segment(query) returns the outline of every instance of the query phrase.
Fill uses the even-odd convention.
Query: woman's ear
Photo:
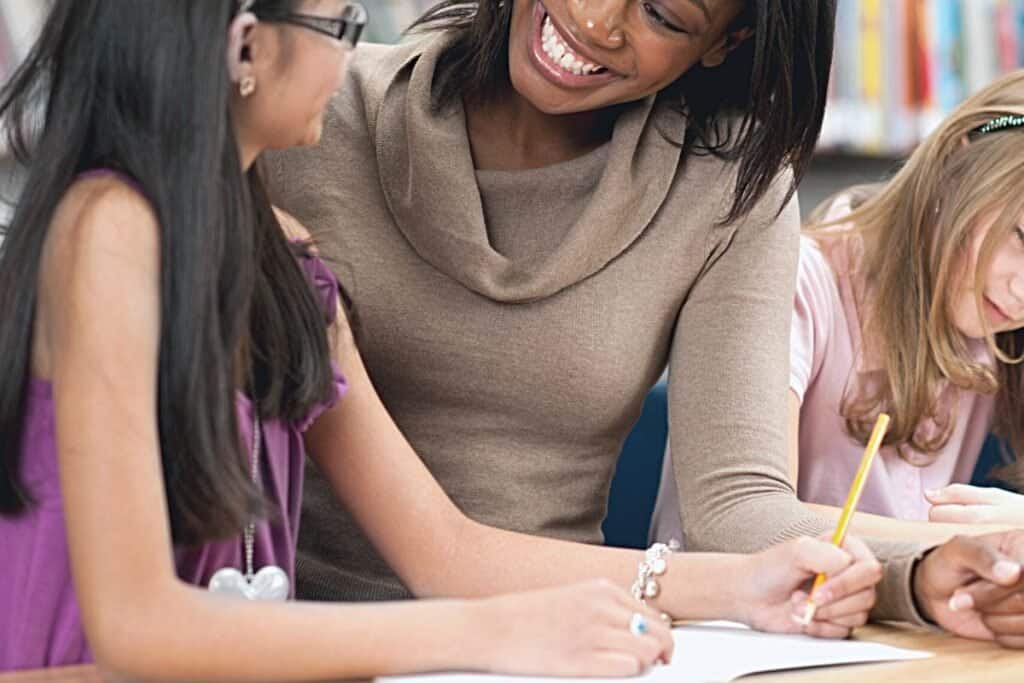
[[[250,57],[250,46],[249,42],[252,34],[252,30],[258,22],[257,17],[251,12],[242,12],[233,19],[228,30],[227,66],[232,83],[239,84],[247,77],[251,77],[252,65]]]
[[[701,65],[707,68],[712,68],[720,66],[731,52],[753,35],[753,28],[749,27],[745,27],[724,33],[701,57]]]

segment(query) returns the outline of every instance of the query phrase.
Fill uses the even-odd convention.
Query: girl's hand
[[[658,663],[671,661],[673,642],[669,626],[662,622],[658,613],[635,600],[627,591],[607,581],[598,580],[564,587],[490,598],[478,603],[483,611],[480,624],[471,625],[467,632],[478,631],[482,637],[481,668],[490,672],[523,675],[603,677],[620,677],[638,675]],[[641,636],[632,634],[630,624],[634,614],[641,614],[646,620],[647,632]]]
[[[858,539],[848,536],[842,550],[823,539],[799,538],[747,557],[746,577],[741,578],[739,601],[742,620],[758,630],[787,633],[804,633],[821,638],[846,638],[854,628],[865,624],[876,599],[875,587],[882,576],[882,567],[867,547]],[[819,572],[824,572],[829,578],[814,594],[816,609],[814,620],[806,628],[801,622],[812,582]]]
[[[994,487],[978,487],[961,484],[954,484],[938,490],[925,492],[926,499],[932,504],[929,514],[929,520],[935,522],[974,524],[1002,524],[1019,527],[1024,525],[1024,496]]]

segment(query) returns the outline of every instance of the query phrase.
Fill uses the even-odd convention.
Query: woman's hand
[[[627,591],[607,581],[597,580],[563,587],[490,598],[477,603],[482,611],[478,624],[471,624],[467,632],[478,632],[482,637],[481,668],[490,672],[523,675],[606,677],[620,677],[640,674],[659,662],[670,662],[673,652],[673,642],[669,627],[656,612],[633,599]],[[631,632],[631,621],[637,613],[646,620],[646,634],[637,635]]]
[[[882,568],[870,551],[859,539],[848,536],[842,550],[823,540],[804,537],[788,542],[747,557],[747,575],[740,580],[738,597],[743,621],[760,630],[787,633],[803,632],[816,637],[831,638],[846,638],[853,629],[866,623],[868,615],[876,600],[875,587],[882,575]],[[828,580],[813,594],[817,608],[813,621],[805,627],[801,622],[806,606],[811,583],[819,572],[826,573]]]
[[[938,490],[925,492],[926,499],[932,504],[929,514],[929,520],[935,522],[974,524],[1002,524],[1018,527],[1024,526],[1024,496],[994,487],[979,487],[962,484],[954,484]]]

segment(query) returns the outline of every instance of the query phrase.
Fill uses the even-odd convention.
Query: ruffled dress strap
[[[338,305],[340,294],[340,282],[323,260],[307,246],[300,242],[293,242],[293,246],[297,248],[297,258],[318,297],[322,307],[325,325],[330,326],[336,322],[338,314]],[[303,433],[325,412],[334,406],[347,392],[348,385],[336,363],[332,359],[331,364],[334,377],[335,390],[331,399],[314,407],[306,417],[294,425]]]

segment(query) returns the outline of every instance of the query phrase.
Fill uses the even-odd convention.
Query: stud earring
[[[250,75],[242,78],[239,85],[239,92],[242,97],[248,97],[254,93],[256,89],[256,79]]]

